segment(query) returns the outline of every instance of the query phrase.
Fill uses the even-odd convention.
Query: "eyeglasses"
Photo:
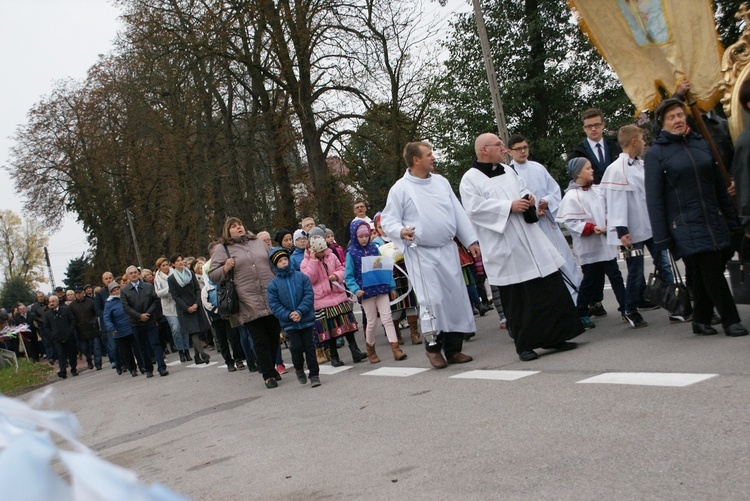
[[[529,150],[529,147],[527,146],[522,146],[524,147],[520,147],[510,148],[511,151],[524,152]]]
[[[500,142],[487,144],[486,143],[485,147],[490,147],[495,146],[503,148],[506,146],[504,144],[501,140]]]
[[[599,123],[588,124],[583,126],[584,129],[588,130],[601,128],[604,124],[601,122],[597,122]]]

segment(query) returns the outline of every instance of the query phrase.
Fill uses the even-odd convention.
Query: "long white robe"
[[[477,237],[449,183],[444,177],[434,174],[425,179],[412,176],[407,169],[403,177],[395,183],[389,192],[385,209],[381,212],[381,225],[387,236],[403,251],[411,282],[421,309],[427,306],[436,319],[438,331],[469,333],[477,330],[466,286],[462,274],[457,248],[453,240],[456,236],[466,248],[476,242]],[[414,226],[416,248],[401,238],[401,229],[410,226]]]
[[[512,201],[521,198],[525,183],[509,166],[505,166],[505,174],[490,178],[476,168],[470,168],[462,178],[459,190],[464,209],[475,229],[482,249],[484,266],[490,284],[500,286],[522,283],[537,278],[545,277],[557,271],[564,263],[564,259],[536,223],[532,224],[526,223],[521,213],[511,212]]]
[[[605,193],[599,185],[593,185],[586,190],[578,187],[568,189],[561,203],[556,220],[567,227],[573,238],[573,245],[578,261],[582,265],[611,260],[617,258],[617,247],[608,243],[608,237],[604,234],[593,234],[582,236],[588,222],[602,228],[607,228]],[[611,233],[613,229],[606,232]]]
[[[513,161],[512,165],[518,174],[524,181],[527,189],[532,193],[538,204],[542,199],[548,203],[548,210],[545,216],[539,218],[539,225],[543,232],[565,260],[561,270],[571,283],[565,282],[575,303],[577,296],[577,290],[582,279],[582,275],[569,245],[555,219],[562,198],[559,185],[552,177],[544,166],[538,162],[528,161],[522,164]]]
[[[645,185],[645,171],[643,161],[637,158],[632,165],[628,165],[630,158],[627,153],[621,153],[617,159],[607,168],[600,184],[606,191],[608,242],[613,245],[621,245],[621,241],[617,236],[616,227],[627,227],[633,243],[643,242],[652,237],[652,230],[646,204]]]

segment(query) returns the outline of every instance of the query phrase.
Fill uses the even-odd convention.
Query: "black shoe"
[[[115,368],[118,375],[122,375],[123,372],[121,368],[119,367],[117,367]]]
[[[720,316],[717,314],[713,314],[711,319],[710,321],[710,325],[717,325],[721,324],[722,320]]]
[[[210,359],[210,355],[209,354],[204,352],[202,355],[203,361],[205,364],[209,364]]]
[[[194,364],[197,365],[203,364],[203,359],[202,359],[200,354],[196,353],[195,352],[194,359]]]
[[[236,360],[235,362],[235,366],[237,370],[244,370],[247,368],[243,360]]]
[[[518,353],[520,360],[525,362],[534,360],[538,359],[538,357],[537,353],[532,350],[527,350],[529,351],[525,351]]]
[[[179,352],[180,362],[183,363],[187,361],[186,354],[185,356],[184,350],[179,350]]]
[[[548,347],[543,347],[543,349],[553,349],[559,351],[568,351],[577,348],[577,343],[573,342],[566,341],[556,345]]]
[[[480,313],[476,306],[472,305],[472,307],[473,315],[476,316],[480,315]]]
[[[295,372],[297,379],[300,384],[307,384],[308,379],[306,375],[305,374],[304,370],[300,371]]]
[[[645,299],[637,305],[637,309],[640,310],[645,311],[658,309],[661,307],[660,306]]]
[[[648,325],[648,324],[637,311],[630,313],[622,313],[622,319],[628,323],[631,327],[635,329],[644,327]]]
[[[275,388],[278,386],[278,385],[275,379],[273,377],[265,380],[265,384],[268,389]]]
[[[319,387],[321,384],[320,380],[318,376],[312,376],[311,378],[310,376],[311,387]]]
[[[668,316],[670,323],[683,323],[688,322],[692,320],[692,315],[688,315],[687,317],[681,315],[672,314]]]
[[[480,317],[483,317],[490,309],[486,306],[480,302],[476,306],[479,312]]]
[[[237,371],[237,369],[234,363],[227,363],[227,368],[228,372],[233,372]]]
[[[694,334],[702,335],[706,336],[707,335],[714,335],[719,333],[712,326],[695,322],[692,322],[692,330]]]
[[[331,365],[334,367],[338,367],[346,365],[339,359],[341,358],[338,357],[332,357],[331,361]]]
[[[101,366],[97,366],[96,369],[98,371],[102,370],[102,367]]]
[[[591,320],[589,316],[584,316],[580,317],[583,328],[587,330],[595,328],[596,326]]]
[[[602,306],[601,302],[597,302],[589,306],[589,317],[607,317],[607,312]]]
[[[251,361],[247,363],[247,370],[250,372],[259,372],[259,370],[256,363],[253,361]]]
[[[367,359],[367,355],[366,354],[361,352],[359,349],[354,347],[350,347],[351,349],[352,356],[354,363],[358,363],[362,361]]]
[[[274,370],[273,377],[275,380],[276,381],[281,381],[282,379],[282,378],[278,371]]]
[[[189,362],[189,361],[193,361],[192,357],[190,355],[189,349],[185,350],[184,349],[185,359],[185,360]]]
[[[57,374],[59,378],[66,379],[67,379],[67,373],[63,371],[59,371]]]
[[[464,341],[468,341],[472,338],[475,337],[476,333],[475,332],[471,332],[469,333],[464,333],[463,336]]]
[[[165,368],[161,368],[157,370],[162,377],[169,375],[169,373],[167,369]]]
[[[131,372],[130,373],[132,377],[136,377],[138,376],[138,372],[134,369],[129,371]]]
[[[731,337],[738,337],[748,335],[748,330],[740,323],[736,323],[724,328],[725,334]]]
[[[73,375],[74,377],[79,375],[78,371],[75,369],[71,370],[72,377]]]
[[[146,373],[146,377],[149,378],[155,377],[154,376],[153,371],[147,371]]]
[[[93,362],[89,362],[88,361],[87,366],[89,370],[93,370],[94,369],[94,365]]]

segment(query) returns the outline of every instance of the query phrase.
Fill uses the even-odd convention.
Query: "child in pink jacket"
[[[345,269],[338,258],[328,246],[324,238],[317,235],[310,238],[309,245],[301,264],[301,272],[308,276],[312,284],[314,294],[315,328],[319,343],[324,346],[327,342],[330,352],[331,366],[338,367],[345,364],[339,358],[335,338],[345,336],[355,363],[363,360],[368,357],[361,352],[356,342],[354,334],[358,329],[351,302],[348,300],[344,287],[344,277]]]

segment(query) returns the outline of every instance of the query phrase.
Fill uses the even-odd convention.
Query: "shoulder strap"
[[[229,281],[233,281],[234,270],[234,266],[225,276],[225,280]],[[227,259],[231,258],[227,245],[223,242],[223,246],[227,255]]]

